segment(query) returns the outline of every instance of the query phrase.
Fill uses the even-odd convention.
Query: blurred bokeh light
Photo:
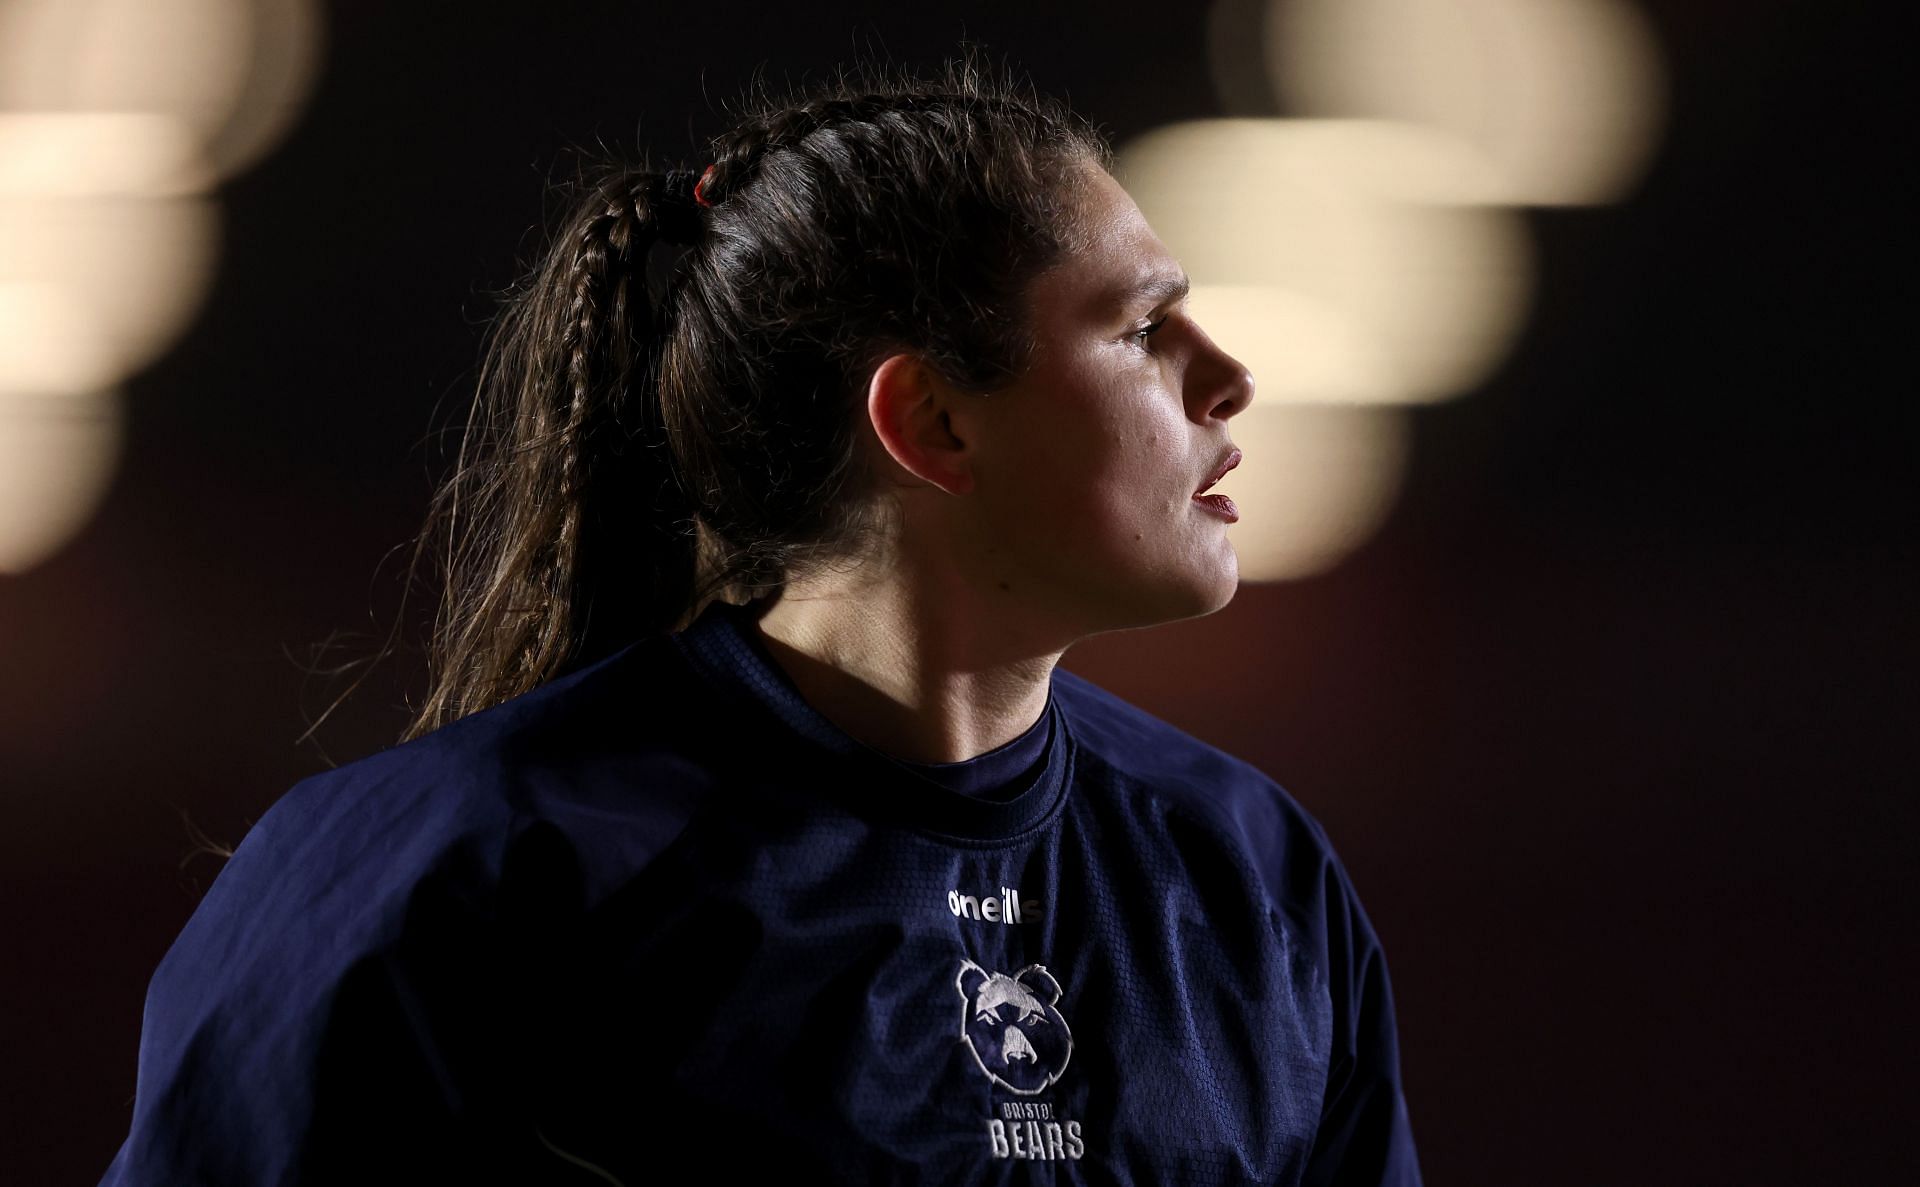
[[[0,0],[0,110],[144,113],[174,117],[193,130],[218,177],[230,177],[253,164],[282,138],[302,111],[322,57],[322,24],[311,0]]]
[[[1233,421],[1233,436],[1246,460],[1214,490],[1232,497],[1243,518],[1230,529],[1243,581],[1301,579],[1330,569],[1381,526],[1399,494],[1411,445],[1411,430],[1406,413],[1392,408],[1268,403],[1256,400]]]
[[[1256,378],[1256,405],[1263,408],[1279,403],[1376,404],[1398,389],[1397,379],[1360,321],[1329,302],[1273,285],[1229,285],[1195,284],[1190,297],[1190,311],[1209,336],[1239,360]]]
[[[1482,190],[1472,154],[1420,129],[1374,122],[1228,119],[1165,125],[1120,147],[1114,171],[1170,250],[1182,261],[1197,285],[1228,286],[1235,293],[1278,287],[1312,303],[1349,330],[1368,353],[1367,386],[1349,382],[1340,398],[1360,403],[1407,403],[1444,399],[1472,389],[1505,354],[1524,319],[1531,288],[1531,246],[1511,210],[1473,201]],[[1221,345],[1254,354],[1289,336],[1283,327]],[[1255,367],[1266,399],[1324,400],[1325,391],[1275,389]],[[1222,288],[1216,315],[1244,325],[1249,315],[1229,311],[1233,294]]]
[[[0,573],[25,571],[55,550],[92,515],[109,486],[122,446],[122,416],[119,398],[112,394],[84,396],[0,397]]]
[[[0,494],[0,571],[18,573],[42,563],[84,525],[109,485],[120,450],[120,384],[169,349],[201,309],[217,264],[220,222],[210,189],[262,156],[296,119],[319,60],[319,22],[309,0],[0,0],[0,345]]]
[[[34,301],[11,306],[27,323],[7,322],[8,361],[0,366],[0,391],[41,393],[14,379],[17,358],[33,374],[46,374],[57,365],[33,357],[69,347],[36,337],[31,327],[78,318],[85,334],[60,337],[75,352],[56,366],[67,375],[88,378],[87,390],[97,390],[127,377],[165,352],[196,315],[209,287],[217,251],[220,218],[214,204],[202,196],[147,198],[121,194],[0,198],[0,284],[38,294]]]
[[[1639,182],[1664,117],[1666,85],[1661,53],[1644,15],[1619,0],[1273,0],[1264,28],[1267,75],[1287,115],[1372,117],[1407,122],[1447,132],[1476,147],[1494,165],[1504,201],[1528,206],[1617,202]]]
[[[1234,425],[1251,483],[1231,491],[1243,514],[1234,536],[1244,581],[1280,581],[1320,573],[1371,536],[1389,512],[1406,461],[1408,430],[1395,406],[1436,401],[1471,391],[1504,358],[1524,321],[1534,277],[1531,244],[1513,211],[1491,203],[1491,174],[1476,151],[1436,131],[1382,121],[1225,119],[1164,125],[1119,147],[1114,173],[1195,281],[1192,311],[1204,330],[1255,375],[1257,399]]]
[[[1249,463],[1236,498],[1244,515],[1235,535],[1244,580],[1279,581],[1318,573],[1367,540],[1384,520],[1402,480],[1410,428],[1392,406],[1432,403],[1473,392],[1501,365],[1524,327],[1536,284],[1534,250],[1516,206],[1605,203],[1629,193],[1650,156],[1666,101],[1660,54],[1643,16],[1614,0],[1216,0],[1208,19],[1215,85],[1230,112],[1281,109],[1289,118],[1235,117],[1164,124],[1119,146],[1114,172],[1195,282],[1193,313],[1210,335],[1254,373],[1259,398],[1234,427]]]

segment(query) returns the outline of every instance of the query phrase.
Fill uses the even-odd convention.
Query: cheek
[[[1015,446],[998,457],[989,485],[994,491],[992,517],[1001,540],[1018,549],[1050,555],[1053,563],[1101,563],[1101,557],[1135,558],[1168,535],[1170,521],[1183,510],[1192,486],[1187,479],[1186,438],[1179,401],[1144,375],[1106,373],[1106,382],[1087,382],[1100,369],[1093,360],[1071,382],[1059,381],[1022,394],[1031,401],[999,428]]]
[[[1063,391],[1027,429],[1026,472],[1032,489],[1094,505],[1131,503],[1165,486],[1181,441],[1178,411],[1165,409],[1153,394],[1123,382]]]
[[[1187,488],[1180,425],[1145,413],[1112,430],[1102,441],[1088,445],[1077,470],[1080,486],[1074,501],[1087,513],[1089,530],[1145,536],[1163,532],[1169,515],[1182,510]]]
[[[1044,456],[1037,457],[1021,483],[1025,514],[1046,516],[1048,534],[1078,534],[1085,537],[1102,537],[1128,529],[1146,514],[1147,493],[1138,450],[1125,441],[1102,433],[1086,433],[1083,428],[1079,434],[1056,437]]]

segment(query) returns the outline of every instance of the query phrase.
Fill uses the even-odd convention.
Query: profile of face
[[[1103,169],[1090,165],[1081,210],[1084,246],[1032,281],[1027,303],[1038,349],[1033,368],[1010,387],[954,405],[954,432],[969,440],[971,488],[956,521],[984,588],[1076,635],[1131,628],[1210,614],[1231,601],[1239,579],[1227,518],[1195,498],[1232,451],[1229,421],[1253,399],[1253,376],[1209,338],[1188,311],[1185,273],[1120,184]]]

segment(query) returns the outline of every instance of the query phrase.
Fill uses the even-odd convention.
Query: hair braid
[[[1034,275],[1075,248],[1081,164],[1108,165],[1111,153],[1098,131],[1053,101],[969,58],[930,80],[879,75],[838,81],[804,95],[754,102],[709,149],[701,204],[692,200],[694,173],[611,167],[584,192],[539,264],[490,329],[479,394],[454,470],[438,491],[420,547],[444,540],[445,579],[432,643],[430,689],[406,736],[417,736],[648,636],[682,628],[711,596],[758,595],[879,541],[888,504],[856,432],[858,393],[885,351],[912,351],[965,391],[985,395],[1021,372],[1033,352],[1023,294]],[[657,299],[648,287],[647,257],[659,241],[689,246]]]
[[[936,108],[953,97],[934,94],[919,96],[891,96],[880,94],[817,97],[759,120],[750,121],[714,147],[715,177],[706,184],[705,195],[715,204],[750,180],[767,154],[777,149],[795,147],[819,131],[846,124],[873,123],[884,115]]]
[[[440,627],[454,640],[441,664],[443,671],[484,664],[486,651],[510,658],[505,670],[467,684],[457,704],[428,702],[415,726],[416,733],[430,720],[447,720],[535,685],[562,670],[586,639],[598,581],[611,562],[595,555],[599,485],[608,485],[603,459],[622,450],[601,438],[623,438],[622,415],[632,393],[640,397],[643,427],[659,425],[658,411],[646,409],[660,327],[646,298],[643,273],[646,250],[674,224],[677,176],[620,170],[601,180],[543,268],[520,293],[495,328],[497,356],[481,384],[508,386],[519,395],[504,423],[471,425],[463,455],[476,454],[469,491],[454,484],[441,492],[439,508],[453,532],[453,569],[470,573],[470,586],[443,601]],[[471,551],[490,541],[497,541],[480,580]],[[436,678],[436,697],[451,684]],[[646,493],[657,500],[662,480]]]

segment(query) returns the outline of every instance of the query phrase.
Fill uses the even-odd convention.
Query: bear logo
[[[955,984],[963,1001],[962,1033],[977,1064],[989,1078],[1020,1095],[1034,1095],[1054,1083],[1064,1071],[1072,1051],[1072,1036],[1065,1019],[1055,1007],[1063,991],[1044,965],[1032,964],[1013,976],[987,970],[964,958]]]

